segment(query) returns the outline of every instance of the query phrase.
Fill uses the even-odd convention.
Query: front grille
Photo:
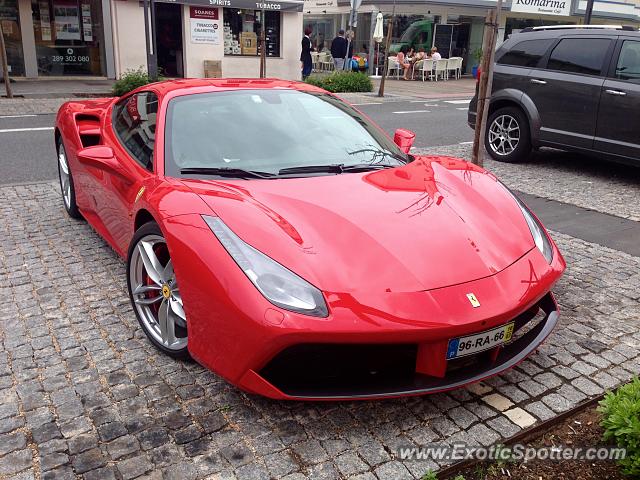
[[[266,380],[287,395],[295,397],[331,398],[342,397],[360,397],[436,391],[459,386],[499,372],[515,364],[536,348],[556,324],[557,316],[555,303],[550,293],[535,305],[513,319],[515,326],[514,335],[509,345],[448,361],[444,378],[425,375],[415,372],[418,344],[299,344],[286,348],[274,357],[259,373]]]

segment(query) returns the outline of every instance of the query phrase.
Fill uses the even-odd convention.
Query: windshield
[[[397,146],[376,127],[367,122],[355,109],[332,96],[283,89],[279,90],[245,90],[187,95],[172,99],[168,106],[165,137],[165,173],[170,176],[192,175],[203,176],[207,173],[195,170],[215,169],[255,171],[277,174],[284,169],[295,167],[335,165],[356,165],[367,164],[396,166],[408,161],[407,155],[401,152]]]

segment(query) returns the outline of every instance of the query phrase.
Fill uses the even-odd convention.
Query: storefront
[[[161,74],[168,77],[205,77],[205,63],[219,65],[214,76],[235,77],[259,77],[261,46],[259,39],[265,29],[266,76],[294,79],[300,78],[300,47],[302,24],[302,1],[290,0],[274,3],[265,3],[247,0],[181,0],[177,2],[166,0],[156,2],[156,39],[158,64]],[[147,65],[144,32],[144,13],[138,1],[121,1],[113,1],[112,8],[116,71],[121,72]],[[211,3],[224,6],[211,8]]]
[[[385,36],[387,32],[387,23],[395,3],[395,12],[390,51],[395,52],[403,46],[428,49],[435,45],[444,58],[455,56],[463,57],[463,70],[469,73],[477,61],[474,53],[481,49],[487,8],[495,8],[495,0],[439,0],[435,3],[416,0],[364,0],[358,11],[358,24],[356,28],[355,52],[367,52],[377,58],[377,46],[371,45],[372,21],[380,10],[384,16]],[[505,0],[501,17],[498,43],[502,42],[509,35],[529,26],[568,24],[578,24],[583,22],[586,0],[559,0],[551,2],[547,0]],[[329,48],[332,40],[340,29],[349,30],[348,21],[350,6],[349,0],[305,0],[303,26],[310,26],[314,31],[310,38],[317,49]],[[640,5],[630,0],[626,1],[596,0],[594,7],[593,24],[629,24],[638,26],[640,22]],[[380,64],[385,55],[381,53]]]

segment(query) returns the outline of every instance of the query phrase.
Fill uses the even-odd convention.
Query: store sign
[[[565,16],[570,16],[571,0],[512,0],[511,11],[516,12],[524,12],[528,13],[552,15]]]
[[[295,11],[302,12],[304,3],[304,0],[269,1],[243,0],[156,0],[156,2],[167,3],[173,3],[205,7],[222,7],[244,9],[266,10],[285,11]]]
[[[75,67],[88,67],[90,60],[87,47],[56,47],[52,50],[56,52],[50,56],[51,63],[57,65]]]
[[[190,6],[190,20],[191,42],[197,44],[211,44],[220,45],[220,28],[218,8],[196,7]]]

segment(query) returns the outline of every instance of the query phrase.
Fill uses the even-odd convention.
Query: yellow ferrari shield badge
[[[466,295],[469,301],[474,308],[480,307],[480,303],[474,293],[467,293]]]
[[[162,288],[162,295],[163,295],[165,299],[168,299],[170,297],[171,293],[171,291],[169,287],[165,284]]]

